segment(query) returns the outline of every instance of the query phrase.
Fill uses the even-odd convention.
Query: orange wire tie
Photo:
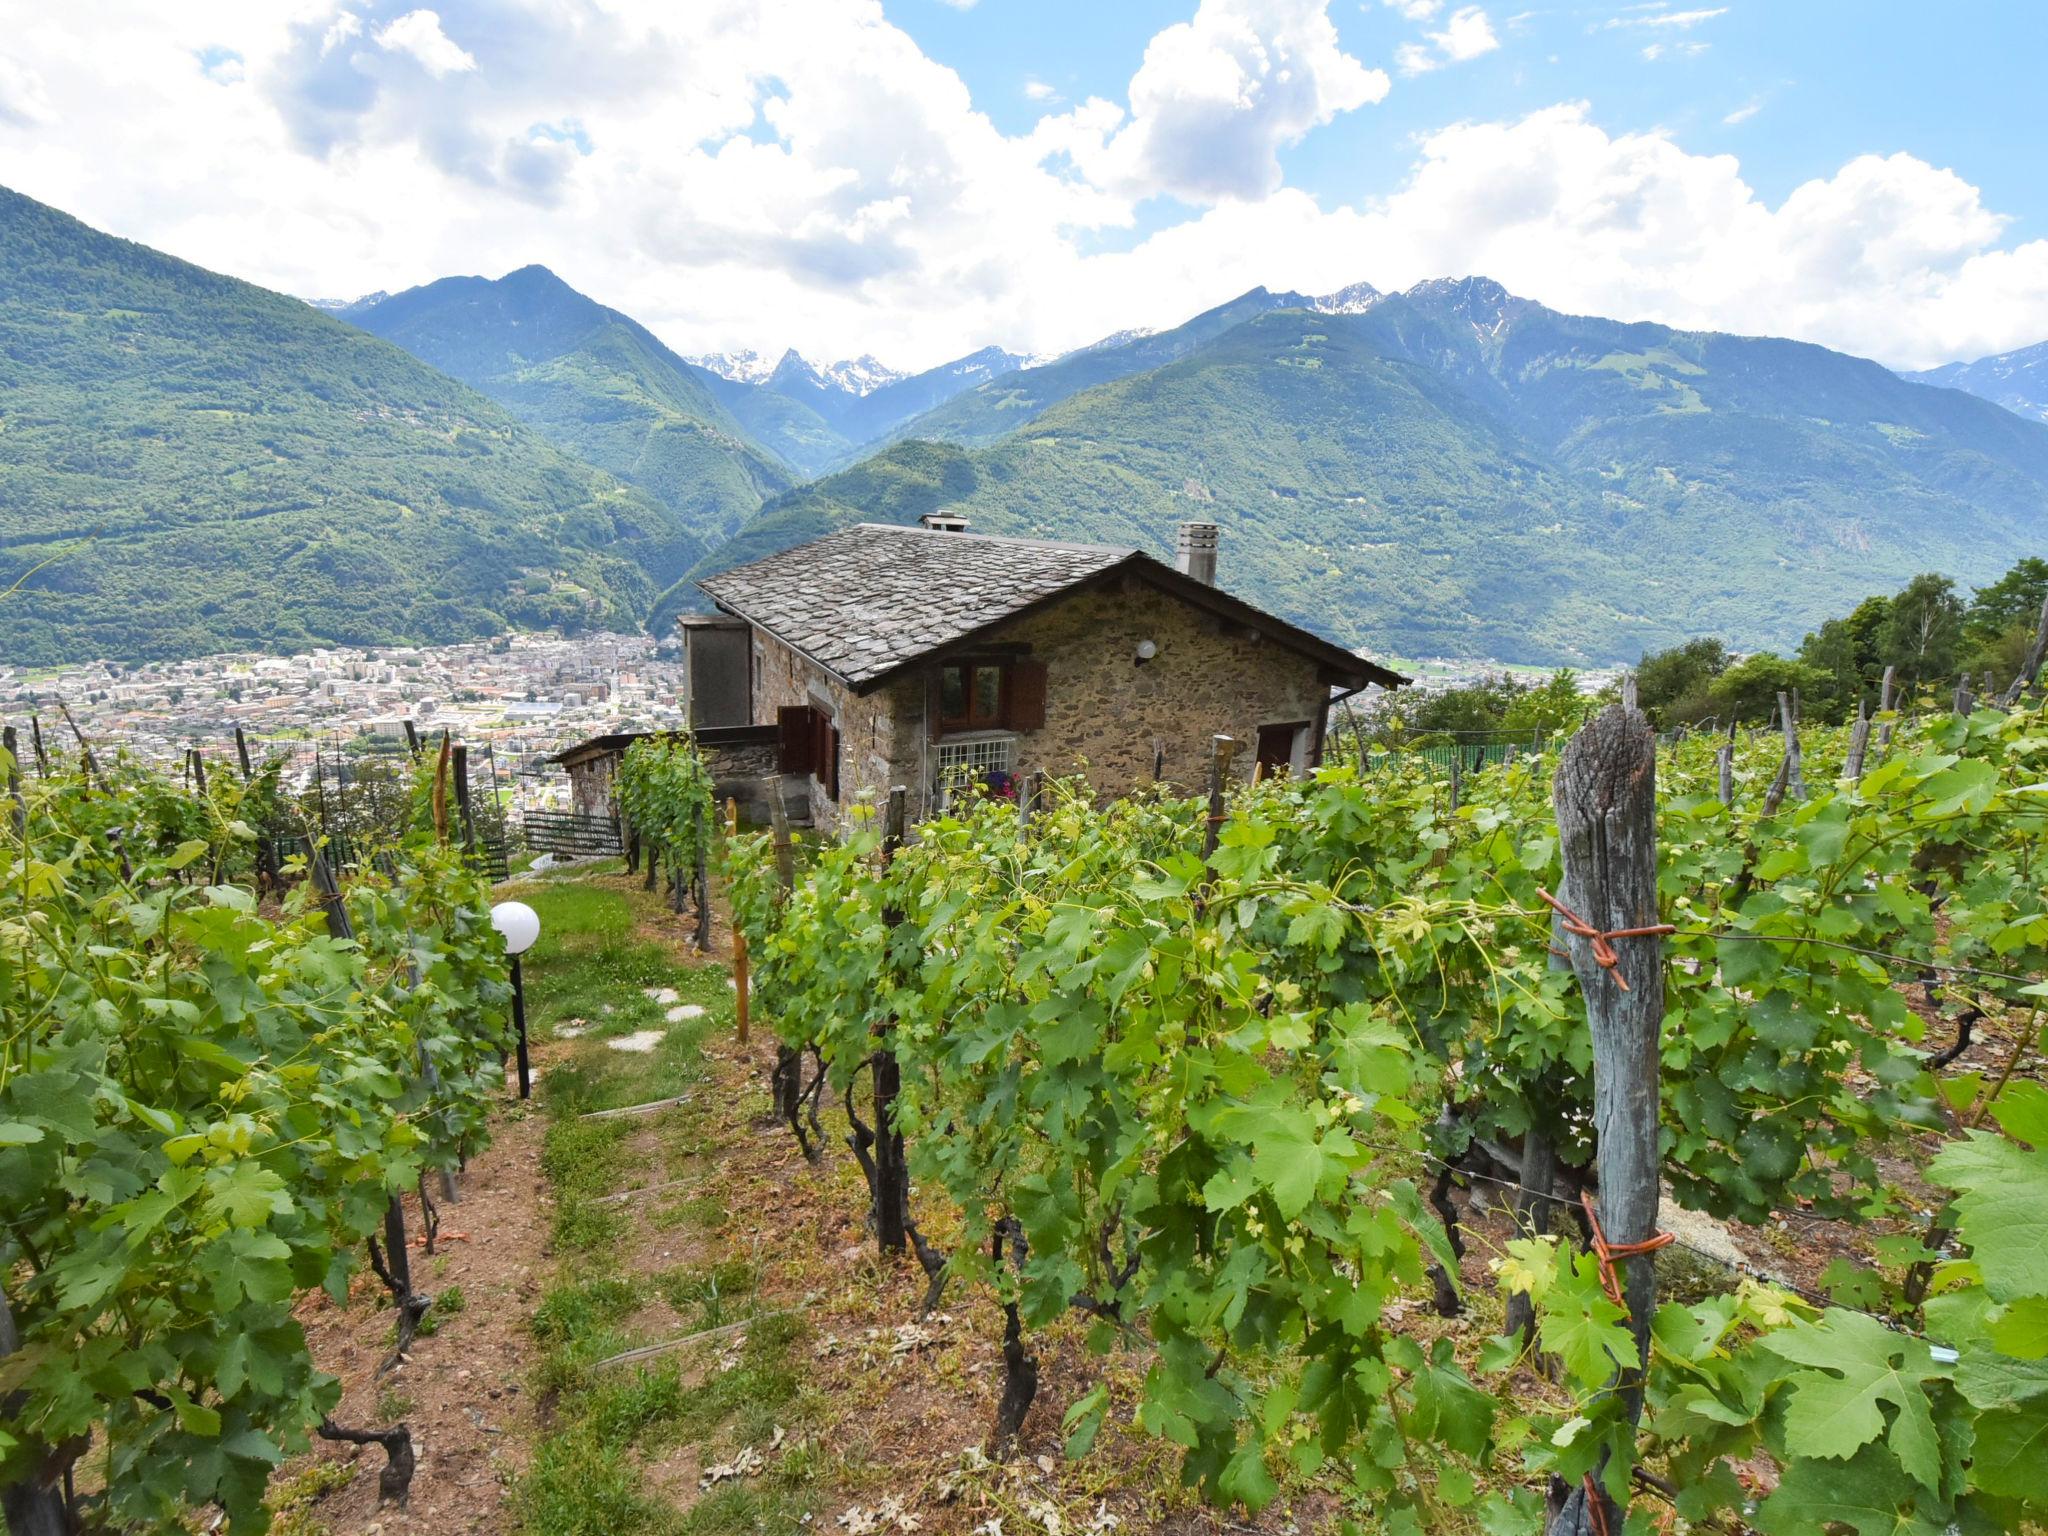
[[[1631,990],[1618,969],[1618,955],[1612,944],[1613,940],[1621,937],[1658,936],[1676,933],[1675,926],[1665,923],[1615,930],[1601,930],[1588,923],[1546,889],[1539,887],[1536,894],[1562,918],[1564,932],[1589,939],[1595,960],[1612,975],[1618,987],[1625,992]]]
[[[1675,1242],[1675,1233],[1658,1231],[1645,1240],[1627,1243],[1611,1243],[1606,1237],[1590,1195],[1582,1192],[1581,1202],[1593,1234],[1593,1245],[1599,1263],[1603,1288],[1614,1303],[1625,1306],[1620,1281],[1613,1261],[1648,1255]]]

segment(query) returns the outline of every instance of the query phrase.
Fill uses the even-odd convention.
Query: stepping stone
[[[606,1042],[609,1048],[619,1051],[644,1054],[652,1052],[665,1037],[665,1030],[643,1030],[628,1035],[612,1039]]]
[[[554,1029],[555,1038],[570,1039],[576,1038],[588,1032],[591,1027],[587,1022],[580,1020],[560,1025]]]
[[[680,999],[680,995],[677,990],[671,987],[643,989],[645,996],[658,1004],[666,1005],[677,1003]]]
[[[702,1005],[684,1004],[667,1009],[665,1016],[668,1023],[676,1023],[701,1017],[707,1011]]]

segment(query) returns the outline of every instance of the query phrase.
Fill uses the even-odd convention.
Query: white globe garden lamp
[[[503,939],[510,959],[520,1099],[529,1099],[531,1080],[523,992],[521,955],[537,941],[540,933],[540,923],[537,913],[527,904],[515,901],[493,904],[491,911],[492,925]]]

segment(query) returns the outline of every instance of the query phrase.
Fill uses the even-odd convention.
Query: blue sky
[[[897,366],[926,366],[989,342],[1051,352],[1127,326],[1166,326],[1259,283],[1320,293],[1364,279],[1384,288],[1478,272],[1560,309],[1808,339],[1908,367],[1982,355],[2048,338],[2048,202],[2035,78],[2048,51],[2048,3],[1851,4],[1828,0],[1640,0],[1553,6],[1435,0],[530,0],[70,0],[62,7],[0,0],[0,182],[189,259],[307,297],[341,296],[541,262],[690,351],[799,348],[816,359],[870,352]]]
[[[1587,100],[1610,131],[1669,130],[1694,153],[1737,155],[1747,180],[1771,203],[1861,153],[1904,151],[1966,175],[2011,222],[2016,240],[2048,235],[2048,125],[2039,100],[2048,87],[2048,5],[2035,0],[1967,0],[1947,6],[1814,0],[1733,0],[1724,6],[1680,0],[1664,10],[1718,10],[1678,38],[1705,48],[1643,58],[1656,30],[1607,25],[1619,16],[1652,14],[1630,6],[1526,5],[1490,7],[1500,48],[1461,65],[1402,80],[1378,110],[1341,119],[1282,152],[1289,181],[1330,200],[1353,201],[1395,185],[1412,159],[1413,138],[1458,118],[1518,116],[1561,100]],[[1119,95],[1151,36],[1189,13],[1174,0],[982,0],[966,10],[937,0],[893,4],[890,14],[936,59],[959,71],[980,106],[1006,131],[1026,132],[1043,107],[1025,94],[1032,81],[1052,86],[1066,99]],[[1347,50],[1383,65],[1400,45],[1428,31],[1386,4],[1353,2],[1328,9]]]

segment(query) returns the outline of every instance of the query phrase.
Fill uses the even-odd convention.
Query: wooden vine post
[[[736,1022],[738,1043],[744,1048],[749,1044],[750,1026],[750,990],[749,959],[745,932],[738,923],[734,923],[732,934],[733,980],[736,997]],[[738,816],[736,798],[728,797],[725,821],[727,839],[736,838],[738,829]]]
[[[1207,816],[1203,846],[1203,856],[1205,860],[1216,852],[1225,810],[1225,787],[1236,744],[1234,739],[1224,734],[1213,735],[1207,794]]]
[[[1586,1005],[1594,1055],[1594,1113],[1599,1190],[1597,1224],[1604,1269],[1619,1258],[1625,1279],[1619,1288],[1636,1344],[1637,1360],[1616,1378],[1632,1420],[1639,1419],[1655,1299],[1654,1251],[1659,1200],[1659,1073],[1664,994],[1655,833],[1655,739],[1643,714],[1624,705],[1608,708],[1566,745],[1553,784],[1564,871],[1563,932]],[[1590,1477],[1570,1494],[1549,1525],[1550,1536],[1582,1536],[1621,1529],[1621,1509]]]
[[[781,898],[785,900],[794,887],[794,854],[780,775],[771,775],[764,779],[769,807],[773,849]],[[802,1082],[801,1052],[784,1043],[778,1045],[776,1063],[771,1083],[774,1106],[777,1115],[795,1125],[799,1114]],[[650,875],[653,857],[650,844]]]
[[[891,1041],[884,1041],[874,1054],[875,1220],[878,1249],[884,1256],[908,1252],[906,1224],[909,1193],[904,1137],[896,1124],[895,1106],[901,1090],[901,1066]],[[907,789],[898,785],[889,790],[882,853],[885,869],[892,864],[906,837]],[[885,944],[893,947],[905,914],[893,906],[884,909]]]

